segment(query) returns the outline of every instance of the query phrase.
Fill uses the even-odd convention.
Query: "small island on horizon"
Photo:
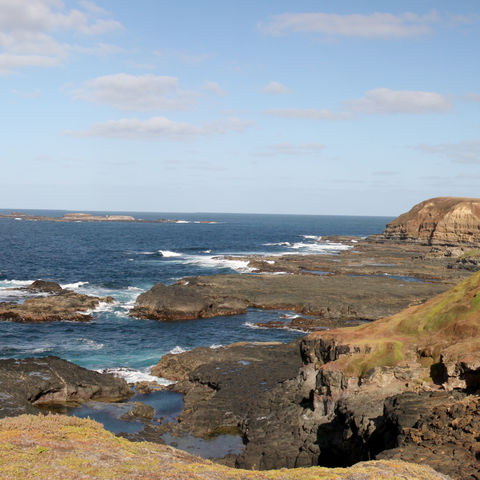
[[[41,215],[32,215],[15,211],[8,214],[0,214],[0,219],[8,219],[34,221],[67,222],[123,222],[146,223],[190,223],[189,221],[178,219],[145,219],[139,218],[129,215],[96,215],[88,213],[82,213],[78,212],[70,213],[66,213],[61,217],[56,217]],[[194,223],[214,224],[218,222],[203,220],[199,220]]]

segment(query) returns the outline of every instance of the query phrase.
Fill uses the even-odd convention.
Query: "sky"
[[[424,199],[437,196],[480,197],[480,4],[478,0],[436,1],[383,1],[183,0],[0,0],[0,67],[1,143],[0,208],[181,212],[214,212],[358,215],[398,215]]]

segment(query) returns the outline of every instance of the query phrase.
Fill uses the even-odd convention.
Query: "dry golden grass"
[[[95,479],[128,480],[134,479],[155,480],[341,480],[437,480],[447,478],[435,473],[431,468],[395,461],[362,463],[348,469],[329,469],[317,467],[297,469],[258,472],[233,469],[215,464],[169,447],[146,442],[136,443],[115,436],[94,421],[59,415],[38,416],[24,415],[0,420],[0,479],[4,480],[88,480]]]
[[[429,300],[421,305],[408,308],[392,316],[365,325],[309,334],[309,338],[333,338],[337,344],[358,347],[358,353],[341,357],[336,361],[326,365],[326,368],[342,369],[347,375],[363,377],[373,366],[392,366],[406,364],[413,360],[421,363],[422,358],[428,357],[431,364],[439,361],[441,354],[451,362],[480,363],[480,272],[477,272],[451,289]]]

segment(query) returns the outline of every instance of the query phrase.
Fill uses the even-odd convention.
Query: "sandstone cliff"
[[[446,245],[453,246],[457,245],[476,246],[480,245],[480,199],[471,198],[439,197],[424,201],[416,205],[408,212],[403,214],[388,224],[383,234],[384,238],[392,240],[414,241],[430,245]]]

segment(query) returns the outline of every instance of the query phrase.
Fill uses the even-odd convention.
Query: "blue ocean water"
[[[166,352],[177,352],[199,346],[216,346],[244,340],[267,341],[288,341],[301,334],[295,331],[252,328],[254,322],[279,319],[283,312],[251,310],[245,315],[172,323],[132,319],[127,314],[137,296],[158,282],[172,283],[184,276],[248,272],[245,261],[224,259],[228,255],[335,252],[352,246],[326,243],[319,237],[327,235],[349,235],[364,236],[381,232],[391,217],[218,214],[144,213],[130,213],[142,219],[175,218],[181,223],[66,223],[0,219],[0,301],[22,300],[22,294],[8,289],[26,285],[36,279],[50,279],[79,292],[101,296],[112,295],[118,302],[113,305],[103,305],[94,312],[94,320],[88,323],[58,322],[39,324],[0,322],[0,358],[56,355],[91,369],[111,369],[131,380],[147,378],[149,370]],[[23,211],[34,215],[63,216],[64,211]],[[0,210],[1,214],[12,210]]]

